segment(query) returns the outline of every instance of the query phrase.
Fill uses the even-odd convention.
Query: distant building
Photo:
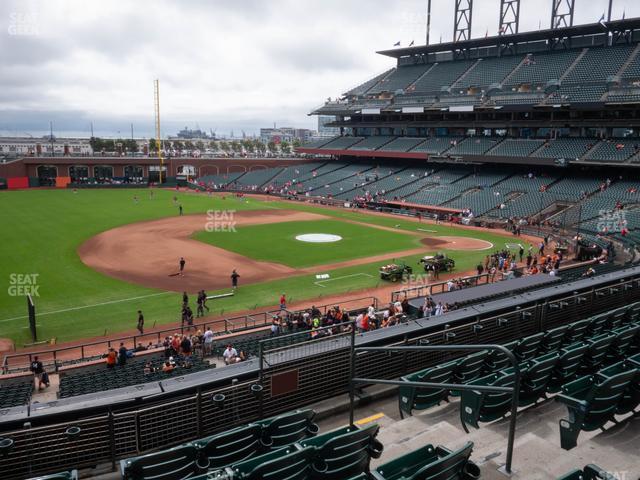
[[[200,139],[215,139],[215,133],[210,136],[206,132],[199,129],[192,130],[185,126],[185,128],[177,133],[177,137],[169,137],[170,139],[173,138],[185,140]]]
[[[29,156],[66,155],[91,155],[93,151],[88,139],[68,138],[58,138],[54,137],[52,142],[49,136],[41,138],[25,137],[0,137],[0,154],[6,155]]]
[[[263,143],[268,143],[272,141],[278,144],[284,141],[291,143],[298,139],[302,143],[304,143],[314,136],[315,132],[309,129],[303,129],[287,127],[282,127],[278,128],[260,128],[260,138]]]
[[[326,125],[337,120],[335,116],[322,115],[318,115],[318,137],[332,137],[340,134],[340,129],[337,127],[328,126]]]

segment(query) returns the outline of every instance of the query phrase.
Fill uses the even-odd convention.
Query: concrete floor
[[[619,480],[640,480],[640,416],[628,418],[618,425],[610,424],[608,430],[580,434],[577,447],[570,451],[560,449],[558,422],[560,418],[566,417],[566,408],[552,399],[536,406],[519,412],[513,458],[513,479],[540,480],[552,480],[572,470],[593,463],[613,474]],[[354,416],[356,421],[374,422],[381,426],[378,438],[385,447],[381,458],[372,461],[371,469],[399,456],[428,444],[441,445],[451,449],[459,448],[469,441],[475,443],[471,459],[482,469],[482,479],[495,480],[510,478],[499,469],[505,465],[509,419],[502,419],[466,434],[461,427],[459,416],[459,403],[457,399],[403,420],[399,416],[397,396],[389,388],[374,388],[366,390],[372,396],[366,404],[357,408]],[[326,432],[349,423],[348,397],[343,395],[311,406],[318,412],[320,431]],[[107,472],[109,466],[104,466],[101,471],[81,472],[81,477],[103,480],[117,480],[121,478],[119,473]]]

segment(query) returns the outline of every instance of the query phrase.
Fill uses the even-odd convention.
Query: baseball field
[[[67,190],[0,191],[1,249],[0,277],[4,285],[0,300],[0,338],[11,338],[18,347],[30,341],[25,294],[31,291],[36,305],[38,334],[42,340],[55,338],[59,342],[135,330],[138,309],[143,310],[147,327],[179,322],[182,291],[192,294],[204,288],[209,295],[231,292],[231,270],[238,269],[240,287],[233,296],[209,301],[210,315],[231,314],[238,311],[276,306],[281,293],[286,293],[290,302],[318,299],[388,285],[378,277],[378,269],[382,264],[403,260],[419,272],[418,259],[441,250],[456,260],[456,272],[471,271],[493,247],[501,247],[509,240],[498,232],[488,232],[339,209],[317,207],[302,203],[159,190]],[[185,257],[184,273],[179,275],[179,257]],[[333,241],[316,242],[317,237]]]

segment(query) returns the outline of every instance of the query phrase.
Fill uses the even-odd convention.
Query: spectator
[[[114,368],[116,364],[117,360],[117,355],[116,351],[112,348],[109,348],[109,350],[106,359],[107,367],[110,368]]]
[[[226,364],[228,365],[234,363],[236,363],[236,359],[238,356],[238,354],[235,348],[233,348],[232,344],[228,344],[224,352],[223,353],[223,358]]]
[[[119,365],[124,367],[126,365],[127,357],[127,350],[123,343],[121,343],[120,346],[118,353],[118,363]]]
[[[170,361],[166,361],[162,368],[162,371],[165,373],[170,373],[175,369],[175,365],[171,364]]]
[[[206,331],[205,331],[203,335],[204,341],[204,354],[208,356],[209,355],[211,355],[212,351],[212,346],[214,335],[210,327],[208,327]]]

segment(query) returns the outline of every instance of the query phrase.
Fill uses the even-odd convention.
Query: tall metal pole
[[[428,46],[430,42],[430,34],[431,14],[431,0],[428,0],[427,11],[427,19],[426,40],[426,45]]]
[[[612,13],[612,6],[613,0],[609,0],[608,9],[608,14],[607,21],[609,22],[611,21]]]
[[[157,78],[154,82],[154,99],[155,109],[156,143],[157,152],[159,159],[160,167],[159,174],[159,184],[162,184],[162,175],[164,163],[162,155],[161,144],[160,117],[159,92],[159,81]]]

